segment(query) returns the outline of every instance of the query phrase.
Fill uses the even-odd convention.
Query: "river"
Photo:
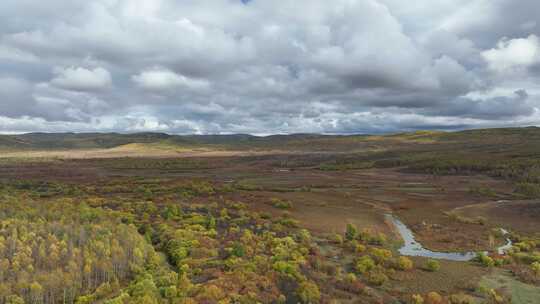
[[[403,238],[404,244],[399,250],[399,254],[406,256],[415,256],[456,261],[469,261],[473,259],[477,256],[477,252],[438,252],[425,249],[420,243],[415,240],[413,232],[401,221],[392,215],[386,214],[387,218],[393,223],[402,238]],[[504,254],[506,250],[510,249],[512,246],[512,241],[507,237],[507,243],[497,249],[499,254]],[[501,229],[501,231],[504,235],[508,234],[508,231]]]

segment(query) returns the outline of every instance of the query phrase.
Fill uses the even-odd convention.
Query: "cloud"
[[[535,35],[531,35],[526,38],[509,39],[504,38],[497,44],[497,48],[495,48],[482,52],[482,55],[487,62],[490,68],[498,72],[503,72],[514,69],[520,69],[527,68],[535,64],[540,63],[540,39]]]
[[[175,89],[180,89],[203,90],[209,88],[209,82],[205,80],[195,79],[181,75],[166,69],[156,68],[144,71],[137,75],[132,76],[132,80],[140,87],[146,90],[160,92]]]
[[[107,0],[86,1],[52,0],[43,5],[27,0],[0,0],[0,116],[11,122],[0,131],[35,130],[156,131],[195,133],[380,132],[426,128],[453,128],[535,124],[540,103],[540,64],[538,57],[540,30],[539,3],[534,0],[511,1],[419,0],[411,3],[395,0],[324,0],[242,1]]]
[[[472,66],[479,65],[482,59],[479,53],[479,49],[472,40],[459,36],[455,33],[447,31],[443,29],[438,29],[428,33],[419,39],[420,42],[432,56],[447,56],[467,66]]]
[[[0,45],[0,60],[8,60],[20,62],[34,62],[38,61],[38,57],[32,54],[16,48],[5,46]]]
[[[107,89],[112,86],[112,78],[110,74],[106,69],[99,67],[92,69],[88,69],[80,67],[70,67],[66,68],[57,68],[54,72],[56,77],[51,80],[52,85],[62,89],[77,91],[98,91]]]
[[[2,106],[0,112],[5,116],[17,116],[26,113],[28,114],[32,112],[33,100],[31,96],[32,84],[26,80],[10,76],[0,76],[0,102]]]
[[[479,119],[490,121],[502,120],[530,116],[535,113],[535,109],[534,105],[530,103],[529,94],[524,90],[518,90],[509,96],[499,96],[487,98],[476,98],[464,97],[456,99],[437,109],[429,109],[425,112],[433,116],[461,117]]]

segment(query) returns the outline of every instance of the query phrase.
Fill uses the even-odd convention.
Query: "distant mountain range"
[[[338,137],[324,135],[310,134],[273,135],[263,137],[244,134],[220,135],[173,135],[162,133],[135,133],[131,134],[111,133],[29,133],[17,135],[0,135],[0,148],[23,149],[79,149],[112,148],[132,143],[155,144],[164,144],[186,146],[198,146],[211,145],[234,146],[245,146],[262,144],[266,143],[270,144],[295,140],[308,140],[313,139]]]
[[[169,146],[186,146],[190,147],[205,146],[217,146],[228,149],[265,148],[284,149],[291,147],[320,150],[325,149],[335,150],[336,146],[346,149],[357,144],[381,141],[444,141],[463,141],[472,144],[476,141],[486,143],[515,143],[524,144],[528,142],[540,142],[540,128],[533,127],[525,128],[507,128],[470,130],[455,132],[421,131],[380,136],[374,135],[330,135],[308,134],[272,135],[263,137],[244,134],[220,135],[173,135],[162,133],[137,133],[131,134],[109,133],[31,133],[16,135],[0,135],[0,149],[21,150],[48,150],[71,149],[107,149],[135,143]]]

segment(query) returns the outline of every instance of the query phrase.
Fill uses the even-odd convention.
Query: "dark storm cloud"
[[[442,107],[427,111],[428,114],[433,115],[456,116],[489,120],[499,120],[512,118],[522,116],[529,116],[533,114],[535,109],[533,105],[528,102],[528,93],[522,89],[515,92],[514,96],[508,97],[495,97],[482,100],[477,100],[469,98],[460,98],[450,101],[449,103]]]
[[[0,2],[0,132],[49,131],[155,131],[182,133],[274,133],[279,132],[378,133],[423,128],[452,129],[537,123],[540,89],[537,80],[540,63],[540,18],[536,13],[540,8],[536,1],[484,0],[453,0],[404,2],[397,0],[314,1],[300,0],[271,1],[201,0],[171,1],[116,0],[78,1],[56,0],[41,2],[30,0],[5,0]]]

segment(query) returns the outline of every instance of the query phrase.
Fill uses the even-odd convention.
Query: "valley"
[[[420,297],[428,303],[527,303],[540,294],[539,246],[540,170],[540,131],[533,129],[504,129],[441,133],[420,132],[385,136],[321,136],[303,135],[241,140],[236,137],[204,137],[187,139],[162,135],[120,136],[111,138],[74,136],[63,146],[56,136],[57,147],[35,139],[40,136],[8,136],[0,154],[0,252],[4,271],[0,281],[0,303],[32,302],[38,298],[43,303],[255,303],[414,303]],[[413,254],[415,249],[403,250],[404,238],[432,254]],[[26,141],[33,139],[24,149],[8,143]],[[532,140],[526,145],[515,144],[525,136]],[[511,242],[505,255],[497,250]],[[58,279],[70,283],[54,284]]]

